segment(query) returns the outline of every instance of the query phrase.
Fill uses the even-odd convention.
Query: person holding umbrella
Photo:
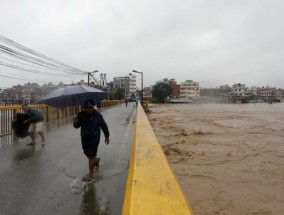
[[[73,127],[77,129],[77,128],[81,127],[81,140],[82,148],[84,153],[87,157],[89,161],[89,172],[88,176],[87,181],[94,179],[94,171],[95,167],[99,167],[99,163],[100,159],[97,155],[98,146],[100,141],[101,128],[105,137],[105,144],[109,144],[109,132],[108,127],[102,115],[94,109],[95,104],[92,99],[86,99],[83,105],[84,110],[78,113],[78,115],[74,118],[73,123]]]

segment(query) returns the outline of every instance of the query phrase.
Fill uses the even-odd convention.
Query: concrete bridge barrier
[[[123,208],[123,215],[155,215],[171,215],[175,214],[180,215],[187,214],[193,214],[190,206],[175,176],[170,167],[168,162],[151,126],[141,105],[137,106],[137,118],[132,151],[125,198]]]

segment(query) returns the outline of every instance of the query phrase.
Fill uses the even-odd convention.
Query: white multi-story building
[[[238,84],[233,84],[231,88],[230,97],[230,101],[234,103],[234,102],[241,103],[247,103],[248,101],[249,96],[252,95],[253,90],[249,89],[245,84],[237,83]]]
[[[245,84],[238,83],[236,84],[232,84],[234,85],[230,88],[232,89],[231,94],[235,95],[233,96],[242,97],[246,97],[250,95],[251,94],[248,88]]]
[[[199,99],[200,97],[200,87],[199,82],[195,82],[192,80],[186,80],[185,82],[181,82],[180,85],[180,98],[184,98]]]
[[[136,83],[136,75],[133,75],[133,74],[128,77],[130,77],[129,80],[129,91],[130,95],[136,95],[137,88]]]
[[[129,75],[131,76],[116,77],[114,78],[113,85],[114,88],[123,88],[125,91],[125,97],[129,97],[133,94],[136,95],[136,76],[134,75]]]

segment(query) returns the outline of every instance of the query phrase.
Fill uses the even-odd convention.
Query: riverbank
[[[179,104],[172,104],[156,105],[152,107],[149,120],[164,151],[196,215],[221,214],[239,215],[244,214],[282,214],[284,210],[284,115],[284,103],[278,104]]]

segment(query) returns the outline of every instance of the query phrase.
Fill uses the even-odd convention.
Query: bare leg
[[[96,155],[95,157],[89,158],[88,157],[89,161],[89,179],[92,179],[94,176],[93,177],[94,173],[94,169],[96,165]]]
[[[35,140],[35,133],[34,132],[30,132],[29,134],[31,138],[32,142],[30,143],[35,144],[36,143]]]
[[[41,136],[42,142],[43,143],[45,143],[45,138],[43,132],[39,132],[37,133]]]
[[[100,158],[101,157],[97,156],[95,157],[96,161],[95,167],[98,168],[99,166]]]

